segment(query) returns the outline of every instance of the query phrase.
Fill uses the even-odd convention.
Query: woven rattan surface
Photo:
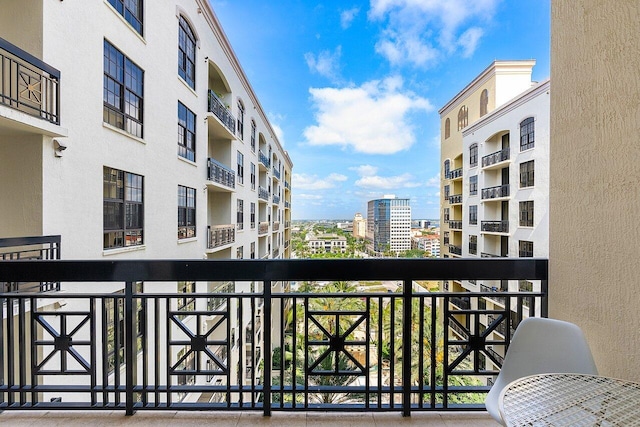
[[[500,413],[508,426],[640,426],[640,384],[617,379],[598,376],[577,374],[544,374],[525,377],[511,383],[502,391],[499,405]]]

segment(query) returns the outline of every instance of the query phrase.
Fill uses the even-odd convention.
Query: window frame
[[[524,151],[535,147],[535,121],[534,117],[529,117],[520,122],[520,151]]]
[[[476,205],[470,205],[469,208],[469,224],[472,225],[477,225],[478,219],[478,206]]]
[[[242,199],[237,199],[237,213],[236,217],[237,225],[236,225],[238,230],[243,230],[244,228],[244,200]]]
[[[256,225],[256,215],[255,210],[256,206],[255,202],[251,202],[250,205],[250,227],[251,229],[255,229]]]
[[[188,86],[195,90],[196,64],[196,52],[197,40],[194,32],[186,18],[182,15],[179,15],[178,26],[178,74]]]
[[[178,101],[178,155],[190,161],[195,162],[196,160],[196,129],[195,125],[196,121],[196,115],[188,108],[182,102]]]
[[[520,163],[520,177],[519,184],[520,188],[530,188],[535,186],[535,160],[532,160]]]
[[[137,33],[143,36],[143,30],[144,26],[143,19],[144,15],[143,0],[108,0],[108,2],[125,20]],[[128,5],[133,2],[137,3],[138,14],[136,14]]]
[[[250,140],[251,150],[254,154],[256,150],[256,129],[257,129],[255,121],[252,118],[251,123],[251,129]]]
[[[519,201],[519,226],[524,227],[534,227],[534,200],[528,201]]]
[[[469,235],[469,254],[476,255],[477,255],[477,244],[478,246],[477,239],[477,235]]]
[[[518,243],[519,253],[519,257],[533,257],[533,246],[534,242],[533,241],[529,241],[519,240]]]
[[[470,145],[469,150],[469,167],[477,167],[478,165],[478,143],[474,143]]]
[[[244,185],[244,154],[240,151],[238,149],[237,154],[237,180],[238,184]]]
[[[197,227],[196,212],[196,191],[194,188],[178,185],[178,240],[183,239],[192,238],[197,236],[196,225]]]
[[[244,119],[245,109],[244,105],[241,100],[238,100],[237,106],[238,108],[238,114],[236,119],[237,125],[237,132],[240,140],[242,141],[244,136]]]
[[[103,250],[110,250],[144,245],[144,176],[110,167],[103,166]],[[108,197],[107,191],[113,187],[115,197]],[[133,226],[132,221],[137,216],[135,224],[140,226]],[[114,241],[113,245],[108,245],[104,243]],[[111,179],[115,172],[115,181]],[[110,179],[106,180],[108,174]]]
[[[470,196],[479,194],[478,193],[478,175],[471,175],[473,176],[469,176],[469,192]]]
[[[251,190],[255,190],[256,188],[256,164],[252,162],[250,162],[250,178]]]

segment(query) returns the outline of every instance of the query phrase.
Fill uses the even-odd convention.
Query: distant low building
[[[329,253],[334,252],[345,253],[347,248],[347,241],[346,237],[335,234],[318,235],[308,234],[305,239],[312,254],[323,253]]]
[[[353,238],[359,238],[364,239],[366,236],[366,219],[364,219],[361,213],[356,213],[354,217],[353,224]]]
[[[412,249],[417,249],[429,252],[431,256],[439,257],[440,253],[440,246],[439,235],[433,234],[434,235],[418,236],[412,238]]]

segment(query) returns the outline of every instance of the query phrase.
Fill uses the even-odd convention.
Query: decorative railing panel
[[[510,156],[510,148],[508,147],[501,150],[488,155],[482,158],[482,167],[485,167],[508,160],[509,160]]]
[[[261,186],[259,186],[258,191],[258,195],[259,199],[267,201],[269,200],[269,191],[265,188]]]
[[[235,134],[236,123],[235,119],[228,109],[217,96],[213,90],[208,90],[208,111],[214,114],[230,132],[231,134]]]
[[[61,251],[61,235],[54,235],[52,236],[40,236],[26,237],[4,238],[0,238],[0,260],[4,261],[11,260],[53,260],[60,259]],[[60,290],[60,282],[5,282],[0,279],[0,292],[35,292],[56,291]]]
[[[212,226],[208,227],[209,231],[208,236],[208,249],[212,249],[229,244],[234,243],[235,241],[235,227],[232,223],[228,225],[224,225]]]
[[[502,233],[509,233],[509,221],[505,220],[498,220],[496,221],[481,221],[481,230],[485,232]]]
[[[235,189],[235,172],[221,163],[214,159],[210,158],[208,160],[208,180],[209,180],[230,188],[231,189]]]
[[[268,170],[270,166],[271,162],[268,156],[265,154],[260,150],[259,151],[259,162]]]
[[[509,184],[502,185],[483,189],[482,188],[481,199],[487,199],[500,198],[509,197],[510,193],[510,188]]]

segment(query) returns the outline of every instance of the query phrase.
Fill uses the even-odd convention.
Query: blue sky
[[[439,109],[495,59],[537,59],[532,78],[539,82],[549,77],[550,33],[550,0],[371,0],[367,1],[241,0],[210,0],[240,62],[278,135],[294,164],[292,184],[292,219],[351,219],[356,212],[366,213],[366,201],[390,194],[410,199],[414,219],[439,217]]]

